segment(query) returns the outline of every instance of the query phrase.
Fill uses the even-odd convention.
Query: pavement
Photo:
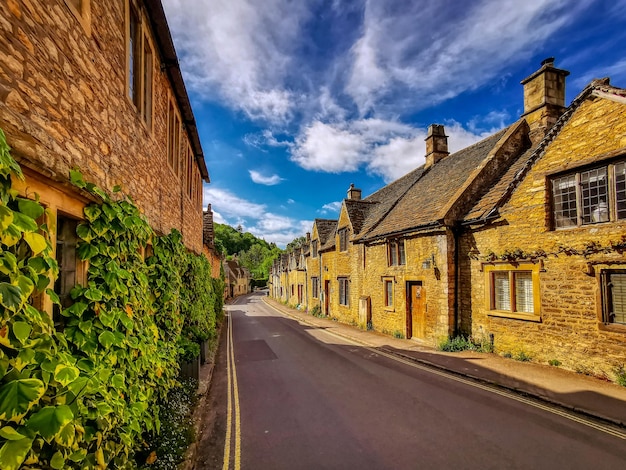
[[[626,427],[626,388],[610,382],[547,365],[529,362],[522,362],[490,353],[482,353],[467,351],[453,353],[440,351],[412,339],[398,339],[373,331],[365,331],[353,326],[342,324],[327,318],[321,318],[310,315],[303,311],[288,307],[268,297],[264,297],[262,301],[283,314],[305,324],[316,327],[353,342],[431,367],[502,388],[623,427]]]

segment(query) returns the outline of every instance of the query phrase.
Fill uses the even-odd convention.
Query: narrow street
[[[539,469],[599,469],[620,468],[626,466],[626,442],[621,438],[552,412],[548,406],[532,406],[506,394],[496,393],[483,386],[453,379],[358,345],[286,317],[264,303],[260,293],[242,297],[227,307],[230,323],[224,329],[208,403],[211,409],[205,421],[195,468],[290,469],[410,469],[422,468]]]

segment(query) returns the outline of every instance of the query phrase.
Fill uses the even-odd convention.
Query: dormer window
[[[626,219],[626,161],[619,161],[608,165],[573,172],[555,177],[551,179],[553,210],[553,225],[555,229],[587,225],[618,220]]]

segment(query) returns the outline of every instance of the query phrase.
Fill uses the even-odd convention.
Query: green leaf
[[[32,218],[19,212],[13,212],[14,219],[13,220],[13,225],[19,229],[24,232],[33,232],[38,230],[38,226],[35,220]]]
[[[29,337],[31,330],[32,332],[32,328],[27,322],[18,321],[13,324],[13,332],[17,339],[23,344]]]
[[[33,415],[26,423],[27,428],[39,433],[47,442],[51,442],[52,440],[61,430],[66,425],[71,422],[74,416],[69,406],[65,405],[58,406],[46,406]]]
[[[5,439],[8,440],[20,440],[28,437],[23,435],[10,426],[6,426],[1,429],[0,430],[0,436]]]
[[[60,299],[56,293],[51,289],[46,289],[46,293],[54,304],[60,305],[61,304]]]
[[[85,290],[84,295],[88,300],[97,301],[103,300],[102,299],[102,292],[99,290],[95,288],[90,288]]]
[[[41,274],[46,272],[48,269],[48,265],[44,259],[45,258],[39,257],[41,256],[35,256],[37,257],[32,257],[28,259],[27,265],[33,269],[37,274]]]
[[[80,377],[67,386],[68,390],[70,390],[75,396],[79,396],[87,385],[89,380],[87,377]]]
[[[84,188],[86,183],[84,181],[82,173],[77,169],[74,169],[70,170],[70,179],[71,183],[80,188]]]
[[[9,309],[14,310],[22,304],[25,300],[22,296],[21,290],[16,286],[6,283],[0,283],[0,304]]]
[[[116,339],[113,333],[109,331],[105,331],[99,335],[98,339],[101,345],[108,349],[109,348],[116,342]]]
[[[69,459],[74,462],[81,462],[86,457],[87,453],[86,449],[80,449],[72,453],[69,457]]]
[[[48,247],[47,242],[45,238],[41,234],[33,232],[28,232],[24,233],[24,239],[28,244],[33,252],[34,256],[40,253]]]
[[[29,199],[18,198],[18,207],[20,212],[32,218],[32,219],[36,219],[40,217],[44,212],[44,208],[38,203]]]
[[[85,334],[89,334],[92,328],[93,324],[94,323],[90,320],[88,321],[80,321],[78,325],[79,329],[85,333]]]
[[[1,232],[1,237],[2,243],[9,247],[12,247],[20,241],[22,237],[22,231],[16,225],[12,223],[5,230]]]
[[[93,204],[84,208],[84,213],[86,218],[89,222],[93,222],[94,221],[102,214],[102,210],[100,206],[95,204]]]
[[[53,456],[51,460],[50,461],[50,465],[53,469],[57,470],[58,469],[63,469],[65,465],[65,459],[60,451],[57,451]]]
[[[99,254],[99,251],[97,247],[88,243],[81,243],[79,246],[77,251],[80,259],[84,261],[90,259]]]
[[[75,428],[73,424],[69,423],[61,429],[61,430],[55,437],[55,441],[65,447],[69,447],[73,444],[75,437]]]
[[[56,368],[54,374],[55,380],[59,382],[62,386],[66,386],[78,378],[80,374],[79,370],[76,367],[59,364]]]
[[[91,242],[94,239],[95,235],[88,225],[84,224],[79,224],[77,227],[76,232],[78,236],[78,237],[87,242]]]
[[[96,407],[100,415],[100,416],[104,416],[113,412],[113,408],[108,404],[105,402],[96,402]]]
[[[18,287],[19,287],[21,292],[24,297],[29,297],[30,295],[33,291],[35,286],[32,280],[25,276],[22,275],[18,277],[17,281]]]
[[[0,388],[0,420],[13,421],[17,422],[38,402],[45,392],[44,384],[41,380],[35,379],[18,379],[10,382]]]
[[[21,371],[27,366],[33,363],[35,358],[36,352],[32,349],[22,349],[18,355],[15,361],[14,365],[17,370]]]
[[[117,317],[120,316],[115,313],[116,312],[111,312],[101,311],[99,316],[98,317],[104,326],[108,327],[109,328],[113,328],[117,322]]]
[[[33,440],[34,439],[28,438],[17,440],[10,440],[4,443],[4,444],[0,450],[0,467],[4,470],[17,470],[21,465],[31,448]]]
[[[120,374],[115,374],[111,379],[111,383],[114,388],[119,389],[124,389],[125,385],[124,376]]]
[[[0,205],[0,231],[4,231],[12,224],[14,216],[13,215],[13,211],[4,205]]]

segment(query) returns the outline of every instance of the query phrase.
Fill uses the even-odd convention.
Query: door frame
[[[405,303],[406,307],[406,328],[405,335],[406,339],[412,338],[413,334],[413,319],[412,315],[413,303],[413,298],[411,294],[413,286],[424,286],[424,282],[420,280],[413,280],[409,281],[406,281],[405,297],[406,301]]]
[[[330,280],[326,279],[324,279],[324,310],[323,314],[328,317],[329,311],[329,304],[330,284]]]

